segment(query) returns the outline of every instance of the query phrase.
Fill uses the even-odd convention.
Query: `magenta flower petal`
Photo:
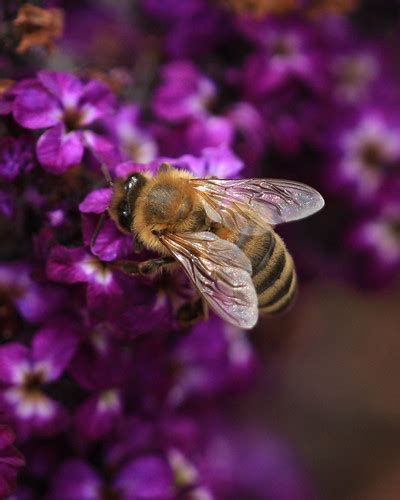
[[[120,387],[124,385],[130,375],[132,370],[133,360],[132,352],[125,349],[124,344],[118,341],[115,337],[117,332],[114,330],[108,331],[105,325],[99,324],[97,328],[81,345],[69,368],[69,373],[81,386],[90,391],[106,390],[112,387]]]
[[[85,144],[91,151],[94,156],[100,163],[104,163],[110,167],[116,165],[120,160],[120,155],[117,146],[111,141],[105,137],[88,130],[83,131],[83,139]]]
[[[46,382],[52,381],[58,379],[71,360],[76,350],[78,343],[78,338],[72,327],[65,323],[65,318],[59,318],[56,323],[55,321],[45,326],[35,335],[32,346],[34,363],[43,366],[45,379]]]
[[[32,323],[37,323],[46,319],[53,313],[60,309],[66,297],[65,290],[60,287],[49,285],[51,284],[39,285],[33,282],[21,297],[16,297],[15,303],[22,316],[28,321]]]
[[[14,342],[0,347],[0,381],[6,383],[13,384],[17,384],[21,382],[24,374],[30,363],[29,360],[29,349],[20,343]]]
[[[59,99],[65,108],[75,108],[83,89],[83,85],[80,80],[70,73],[43,70],[38,73],[38,79],[47,90],[54,96]]]
[[[96,80],[92,80],[85,85],[79,103],[79,107],[82,114],[81,125],[88,125],[97,119],[113,112],[116,107],[116,100],[109,87],[101,82]]]
[[[11,445],[14,441],[15,440],[15,436],[11,429],[8,426],[0,424],[0,450],[2,450],[7,447]]]
[[[123,291],[110,268],[95,257],[81,248],[70,249],[60,246],[53,248],[47,264],[47,272],[50,279],[67,283],[87,283],[87,298],[89,309],[98,309],[104,312],[115,305],[110,299],[119,299],[123,293]]]
[[[84,200],[80,203],[79,208],[81,212],[86,213],[93,213],[100,214],[106,211],[109,206],[111,202],[112,196],[112,188],[101,188],[103,189],[98,189],[89,193]]]
[[[0,425],[0,497],[5,498],[12,494],[16,486],[16,481],[17,469],[23,466],[25,463],[23,456],[17,451],[13,445],[15,438],[14,434],[10,429],[10,428],[4,425]]]
[[[68,283],[82,283],[86,281],[86,274],[80,264],[83,262],[88,255],[86,251],[82,248],[69,249],[60,245],[53,248],[48,261],[47,269],[47,273],[50,279],[57,281]]]
[[[50,172],[56,174],[62,174],[70,167],[79,164],[82,158],[84,149],[81,132],[77,131],[67,133],[63,124],[59,123],[46,131],[40,138],[37,144],[37,153],[40,163]]]
[[[33,167],[34,165],[32,141],[28,137],[22,136],[18,138],[10,137],[2,137],[0,140],[0,177],[5,180],[9,181],[13,180],[21,173],[29,172]]]
[[[27,265],[19,263],[0,265],[0,285],[4,290],[8,290],[16,308],[23,318],[29,322],[36,323],[46,319],[61,307],[65,296],[65,291],[61,287],[55,286],[49,283],[38,283],[33,280],[31,275],[32,269]]]
[[[17,93],[13,107],[13,114],[16,121],[25,128],[32,129],[50,127],[59,122],[62,116],[62,110],[57,98],[49,94],[38,81],[30,81],[30,86],[26,85],[24,89]]]
[[[96,500],[100,498],[100,494],[101,482],[97,474],[94,469],[81,460],[76,459],[68,461],[61,466],[56,473],[52,483],[52,488],[49,496],[49,500],[62,500],[81,499]]]
[[[81,436],[87,440],[91,441],[101,439],[108,435],[115,427],[119,418],[122,414],[122,403],[119,391],[112,389],[108,389],[90,398],[79,407],[75,415],[75,424]]]
[[[150,171],[154,174],[158,169],[158,163],[155,167],[156,162],[146,165],[138,163],[131,161],[127,161],[117,165],[115,169],[116,176],[123,178],[135,172],[139,172]]]
[[[4,411],[12,421],[19,439],[25,440],[33,436],[54,436],[66,428],[69,417],[64,407],[59,403],[51,399],[42,391],[31,393],[21,387],[15,386],[4,390],[0,394],[0,402]]]
[[[163,459],[157,456],[149,456],[141,457],[127,464],[119,473],[115,483],[116,486],[121,489],[125,498],[160,498],[167,500],[175,498],[173,486],[173,477],[171,469]]]
[[[215,97],[216,91],[214,83],[209,79],[200,73],[194,65],[189,62],[181,61],[177,61],[168,64],[163,68],[161,76],[162,82],[155,94],[153,104],[154,112],[162,119],[172,122],[178,122],[207,113],[207,107]]]
[[[127,258],[132,251],[133,246],[132,237],[124,234],[118,229],[113,221],[108,219],[104,221],[102,228],[98,234],[95,243],[91,248],[92,253],[98,257],[103,261],[110,261]],[[85,245],[90,246],[93,235],[97,227],[98,222],[98,218],[93,216],[85,215],[82,222],[82,229]]]
[[[186,132],[187,150],[191,151],[195,154],[199,154],[204,148],[212,147],[216,147],[221,145],[228,146],[232,144],[234,135],[234,130],[230,121],[224,117],[214,116],[207,117],[204,117],[191,121],[187,128]]]

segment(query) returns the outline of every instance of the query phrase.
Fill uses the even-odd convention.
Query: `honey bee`
[[[290,305],[296,293],[297,281],[294,263],[281,238],[273,229],[274,225],[306,217],[321,209],[325,203],[322,196],[311,187],[292,181],[272,179],[245,179],[231,180],[211,178],[196,178],[189,172],[164,163],[155,175],[145,172],[132,174],[125,178],[116,179],[113,185],[113,196],[108,212],[122,232],[134,235],[136,248],[139,252],[143,248],[159,253],[161,257],[138,263],[134,261],[118,261],[117,266],[126,273],[148,275],[162,269],[179,265],[184,269],[200,296],[190,307],[181,311],[181,318],[200,316],[206,312],[208,306],[218,315],[231,324],[246,329],[252,328],[256,323],[260,313],[274,314],[282,311]]]

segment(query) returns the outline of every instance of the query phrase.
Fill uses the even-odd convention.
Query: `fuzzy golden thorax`
[[[206,217],[200,200],[196,192],[188,181],[194,177],[188,172],[172,168],[166,171],[162,171],[148,181],[139,194],[136,203],[132,229],[148,249],[164,254],[168,253],[156,233],[183,233],[204,230]]]

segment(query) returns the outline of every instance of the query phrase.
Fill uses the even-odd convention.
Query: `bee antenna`
[[[111,176],[110,171],[107,165],[106,164],[102,164],[101,166],[101,170],[106,180],[111,187],[113,186],[113,181]]]

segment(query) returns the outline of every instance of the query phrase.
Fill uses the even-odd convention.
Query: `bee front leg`
[[[174,263],[175,259],[171,257],[161,257],[141,262],[137,262],[133,261],[123,260],[113,263],[113,267],[116,268],[129,275],[140,275],[147,276],[152,274],[164,267],[166,265]]]

